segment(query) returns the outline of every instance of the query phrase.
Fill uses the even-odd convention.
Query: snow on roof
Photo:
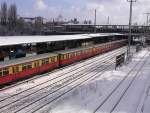
[[[0,46],[7,46],[12,45],[25,44],[36,43],[49,42],[60,41],[71,40],[86,39],[90,38],[92,37],[81,35],[55,35],[53,36],[10,36],[0,37]]]
[[[117,35],[121,35],[123,34],[113,33],[97,33],[95,34],[85,34],[69,35],[60,35],[44,36],[4,36],[2,37],[1,35],[0,40],[0,47],[3,46],[17,45],[26,44],[36,43],[49,42],[63,41],[70,40],[88,39],[90,38],[97,37],[110,36]]]
[[[94,33],[92,34],[83,34],[91,37],[100,37],[111,36],[115,36],[120,35],[118,36],[123,35],[125,34],[115,33]]]

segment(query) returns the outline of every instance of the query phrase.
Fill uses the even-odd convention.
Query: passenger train
[[[125,39],[123,40],[114,41],[102,44],[99,44],[88,47],[79,48],[67,50],[59,51],[52,53],[47,53],[35,56],[33,56],[16,59],[11,60],[3,62],[0,63],[0,85],[3,85],[23,78],[27,78],[34,75],[50,71],[50,70],[58,68],[63,66],[68,65],[74,62],[89,58],[90,57],[107,52],[121,47],[126,45],[127,41]]]

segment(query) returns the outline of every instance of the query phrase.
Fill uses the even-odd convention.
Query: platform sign
[[[125,61],[125,53],[122,54],[117,56],[116,57],[116,68],[122,65]]]

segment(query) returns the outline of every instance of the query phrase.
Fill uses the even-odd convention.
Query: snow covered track
[[[119,112],[128,113],[135,113],[133,112],[128,112],[126,111],[127,112],[122,111],[122,107],[123,105],[123,107],[128,106],[124,104],[125,100],[125,98],[123,101],[124,96],[127,94],[127,93],[129,89],[133,85],[135,81],[138,76],[142,76],[143,75],[139,75],[143,70],[143,68],[146,64],[149,58],[149,50],[134,66],[126,75],[112,91],[100,104],[95,110],[93,113],[121,113]],[[128,98],[127,99],[126,97],[126,101],[128,101],[129,101]],[[122,106],[120,106],[121,105],[122,103]]]
[[[37,84],[30,87],[29,88],[14,94],[5,97],[0,100],[1,104],[0,105],[0,112],[3,113],[7,112],[11,113],[20,112],[34,112],[39,110],[46,105],[53,102],[54,101],[73,90],[75,88],[82,84],[99,76],[114,63],[114,60],[115,56],[125,51],[123,49],[119,49],[117,50],[109,53],[109,57],[108,54],[103,56],[103,59],[102,57],[98,57],[91,59],[88,61],[76,67],[74,66],[69,69],[67,69],[62,73],[63,72],[59,73],[59,71],[54,77],[50,79],[45,82],[42,82],[37,85]],[[59,80],[56,80],[56,77],[58,76],[61,78],[57,78]]]

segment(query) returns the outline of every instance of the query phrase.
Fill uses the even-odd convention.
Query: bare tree
[[[2,25],[6,25],[7,23],[7,6],[6,2],[5,2],[1,4],[1,23]]]
[[[13,5],[10,5],[10,7],[8,11],[8,17],[9,27],[10,29],[15,27],[17,22],[17,9],[15,4],[11,4]]]

